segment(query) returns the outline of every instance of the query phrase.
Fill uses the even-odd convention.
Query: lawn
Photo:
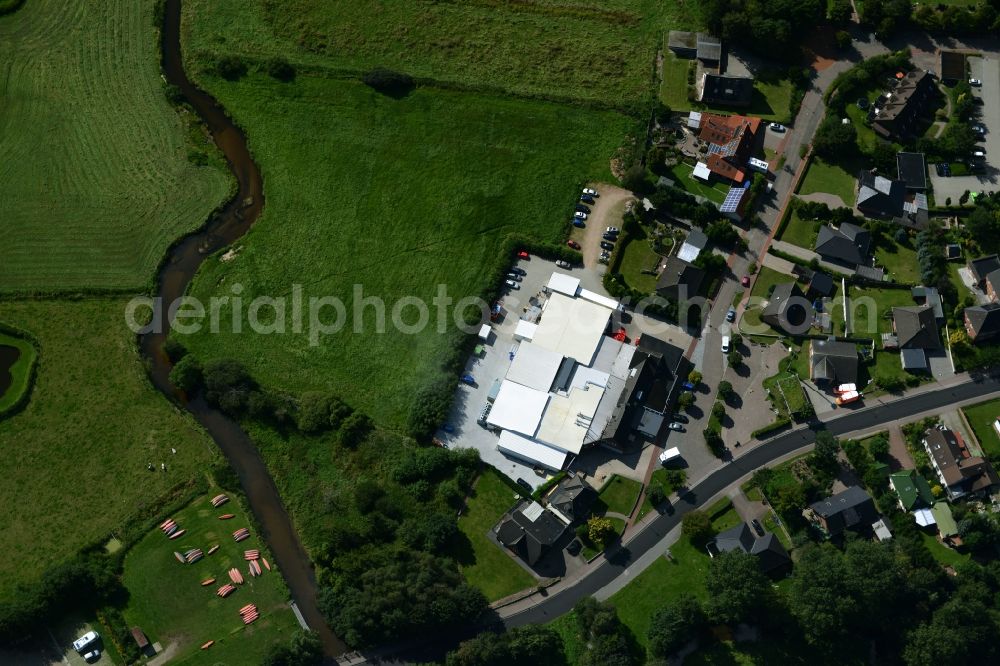
[[[798,210],[793,209],[791,216],[781,233],[780,240],[811,250],[815,247],[815,243],[817,236],[820,223],[815,220],[803,220],[799,215]]]
[[[233,500],[217,509],[208,501],[221,490],[217,488],[170,517],[187,533],[179,539],[171,540],[156,527],[127,553],[124,564],[123,582],[130,594],[124,615],[130,626],[139,626],[152,642],[160,642],[165,649],[176,646],[172,663],[222,665],[247,663],[251,655],[261,656],[272,643],[286,642],[300,627],[288,604],[288,593],[281,576],[276,570],[264,571],[260,577],[251,577],[243,553],[250,549],[260,550],[264,559],[269,555],[248,520],[248,512]],[[246,582],[226,598],[217,597],[216,590],[229,581],[227,570],[239,568]],[[184,552],[199,547],[207,556],[192,564],[182,564],[174,557],[174,551]],[[261,618],[245,627],[238,610],[251,602],[257,606]],[[231,533],[241,527],[251,527],[251,537],[237,544]],[[211,639],[216,642],[208,651],[199,650],[200,646]],[[218,515],[234,513],[234,519],[219,521]],[[209,578],[216,578],[213,584],[203,587],[200,582]],[[220,548],[210,556],[206,553],[215,544]]]
[[[866,387],[869,379],[873,379],[877,377],[901,379],[905,381],[911,375],[902,369],[900,352],[883,350],[880,346],[875,353],[874,363],[861,363],[859,375],[859,386]],[[881,390],[873,384],[870,388],[876,392]],[[871,396],[872,394],[866,391],[866,395]]]
[[[875,250],[876,263],[886,269],[886,273],[893,282],[908,284],[921,284],[921,278],[920,269],[915,249],[896,243],[889,240],[886,247],[880,244]]]
[[[453,301],[483,293],[493,270],[511,259],[498,253],[505,237],[514,232],[562,244],[578,187],[590,179],[609,179],[609,156],[635,122],[617,113],[422,88],[400,100],[381,95],[357,82],[302,75],[288,85],[263,76],[250,76],[236,83],[211,78],[203,81],[244,128],[263,172],[267,204],[264,214],[241,242],[238,257],[225,263],[218,255],[205,262],[190,291],[206,302],[240,284],[244,304],[257,296],[287,296],[295,285],[302,285],[303,299],[337,297],[345,304],[345,325],[339,334],[319,337],[310,345],[309,327],[282,335],[239,334],[226,325],[218,335],[207,330],[183,340],[200,358],[229,357],[241,359],[264,386],[295,393],[310,390],[334,391],[384,425],[401,429],[422,388],[450,379],[441,366],[460,344],[461,335],[452,322],[452,308],[438,321],[436,304],[430,325],[412,333],[391,324],[391,310],[415,298],[430,307],[442,287]],[[365,305],[365,299],[382,300],[385,326],[379,326],[378,305]],[[233,303],[222,308],[222,321],[230,321]],[[407,307],[403,322],[414,323],[414,308]],[[328,308],[324,321],[338,317]]]
[[[400,0],[361,0],[347,4],[296,0],[277,4],[264,1],[200,0],[185,4],[188,57],[202,63],[233,50],[258,62],[280,55],[296,65],[352,72],[382,67],[403,71],[421,80],[474,90],[495,90],[516,95],[595,102],[633,108],[646,100],[650,92],[650,74],[665,29],[698,28],[697,9],[693,4],[619,0],[597,3],[587,0],[546,0],[528,3],[464,2],[416,3]]]
[[[7,347],[16,349],[18,354],[17,358],[9,368],[0,368],[0,376],[10,376],[10,383],[6,390],[0,396],[0,416],[18,402],[29,387],[29,379],[37,358],[37,354],[34,345],[26,339],[5,334],[0,331],[0,348]]]
[[[636,234],[630,233],[626,239],[626,245],[620,250],[622,257],[618,269],[625,281],[631,288],[636,289],[644,293],[652,293],[656,287],[657,275],[642,272],[646,270],[651,270],[658,266],[661,257],[652,249],[643,228],[638,226]]]
[[[1000,461],[1000,438],[993,426],[993,422],[1000,416],[1000,399],[996,399],[966,407],[962,410],[983,450],[988,458],[994,461]]]
[[[864,166],[859,159],[856,163],[846,163],[842,166],[830,164],[817,157],[811,161],[806,174],[797,193],[803,195],[818,193],[826,193],[838,196],[846,207],[853,206],[855,199],[855,191],[857,179],[857,170]]]
[[[0,597],[7,596],[18,581],[35,582],[47,566],[74,557],[80,548],[102,540],[131,516],[150,510],[175,486],[201,476],[218,455],[215,446],[188,417],[175,409],[149,383],[134,346],[134,336],[123,326],[124,299],[118,298],[67,301],[32,300],[0,302],[0,321],[31,333],[37,338],[40,354],[36,381],[25,410],[0,421],[0,441],[12,444],[4,448],[6,480],[0,487],[0,502],[9,509],[0,523],[5,558],[0,565]],[[167,463],[167,472],[146,470],[148,463]]]
[[[620,476],[616,474],[611,477],[599,491],[597,500],[593,508],[593,513],[597,514],[614,513],[630,516],[643,485],[637,481]]]
[[[700,196],[719,204],[723,202],[730,188],[718,182],[710,185],[693,177],[694,166],[682,161],[670,169],[671,177],[676,187],[693,195]]]
[[[664,46],[663,67],[663,74],[660,89],[660,100],[674,111],[691,108],[691,103],[687,97],[688,87],[687,73],[693,61],[679,58]]]
[[[217,166],[196,166],[188,160],[189,145],[184,124],[164,96],[152,3],[127,1],[33,0],[12,15],[0,19],[0,84],[3,98],[0,121],[4,137],[3,158],[0,162],[0,199],[3,203],[4,242],[0,243],[0,292],[141,288],[147,284],[171,241],[200,225],[229,192],[229,175]]]
[[[940,543],[935,536],[925,533],[921,534],[924,545],[937,562],[945,566],[955,567],[970,562],[971,556],[967,553],[960,553]]]
[[[891,307],[915,306],[909,289],[886,289],[849,287],[850,299],[848,306],[848,310],[851,321],[851,334],[855,336],[874,338],[881,345],[880,333],[892,333]],[[885,317],[886,312],[891,316]]]
[[[712,112],[727,114],[739,113],[759,117],[766,121],[773,121],[783,123],[791,122],[790,111],[790,106],[793,87],[789,80],[766,75],[763,79],[759,77],[755,81],[750,106],[742,108],[727,106],[718,106],[699,104],[699,108],[704,108]]]
[[[518,495],[493,467],[487,467],[476,483],[465,510],[458,522],[458,527],[468,540],[474,554],[474,563],[461,566],[461,570],[466,579],[481,590],[492,601],[503,598],[535,584],[535,579],[510,557],[507,551],[488,538],[487,534],[514,503]]]
[[[774,270],[765,266],[763,266],[758,270],[751,294],[759,302],[765,300],[769,297],[769,291],[772,286],[783,283],[794,281],[794,277]]]
[[[672,485],[668,479],[668,469],[660,467],[653,472],[647,490],[647,494],[644,499],[638,515],[639,520],[654,508],[649,499],[648,493],[648,489],[659,485],[663,490],[664,496],[668,498],[684,484],[678,486]]]

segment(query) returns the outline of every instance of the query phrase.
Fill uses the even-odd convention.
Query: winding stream
[[[139,343],[142,355],[148,360],[152,383],[170,399],[183,405],[210,434],[238,475],[256,520],[298,607],[310,627],[320,635],[326,655],[332,657],[345,652],[346,646],[329,628],[318,609],[315,574],[267,468],[254,444],[236,422],[207,404],[201,397],[185,401],[168,379],[172,365],[161,348],[170,330],[166,310],[168,304],[183,295],[202,262],[208,255],[231,244],[244,235],[259,216],[263,207],[263,194],[261,174],[248,149],[245,135],[229,118],[216,100],[189,82],[183,67],[180,43],[181,0],[166,0],[162,37],[163,69],[168,82],[179,88],[186,99],[206,123],[216,143],[223,152],[238,183],[238,193],[205,228],[188,236],[171,248],[157,277],[157,296],[161,297],[159,317],[164,323],[164,331],[140,336]]]

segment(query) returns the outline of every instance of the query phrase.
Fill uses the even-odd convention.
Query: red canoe
[[[262,561],[265,568],[269,571],[271,570],[271,567],[266,558],[262,558]]]
[[[202,586],[206,586],[210,585],[216,581],[216,579],[214,578],[210,578],[203,580],[201,583]]]
[[[219,516],[220,521],[221,520],[226,520],[231,519],[235,517],[235,514],[224,514]]]
[[[169,536],[169,538],[172,540],[177,538],[185,534],[186,530],[182,529]]]

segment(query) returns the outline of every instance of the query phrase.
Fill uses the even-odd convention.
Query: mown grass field
[[[5,482],[0,485],[0,501],[7,509],[0,514],[0,541],[5,556],[0,564],[0,597],[10,592],[17,581],[34,582],[48,565],[73,557],[81,547],[101,541],[127,518],[152,506],[174,486],[203,474],[217,455],[214,445],[193,423],[177,412],[149,383],[134,347],[134,338],[123,324],[124,298],[75,301],[30,301],[0,302],[0,321],[34,334],[39,342],[38,375],[26,409],[0,422],[0,442],[4,442]],[[150,461],[158,468],[154,473],[146,469]],[[158,471],[161,461],[167,464],[167,472]]]
[[[248,519],[248,512],[231,497],[230,502],[215,509],[208,500],[221,491],[217,488],[171,516],[187,534],[173,541],[156,527],[130,550],[125,559],[123,582],[130,594],[128,604],[123,613],[130,626],[141,627],[151,642],[160,642],[165,650],[175,646],[171,663],[206,664],[214,666],[246,664],[252,655],[261,655],[274,642],[287,642],[299,626],[288,604],[288,593],[281,576]],[[249,549],[258,549],[273,567],[258,577],[250,577],[243,553]],[[181,564],[172,553],[200,547],[206,554],[213,545],[220,545],[219,550],[192,564]],[[238,568],[246,582],[226,598],[216,596],[217,589],[230,581],[227,572],[230,568]],[[250,602],[257,606],[261,617],[250,625],[244,625],[238,611]],[[251,527],[251,537],[237,544],[231,533],[241,527]],[[199,647],[211,639],[216,643],[204,652]],[[218,515],[234,513],[234,519],[219,521]],[[215,584],[201,586],[201,580],[216,578]]]
[[[515,505],[517,493],[501,474],[491,467],[487,467],[477,481],[467,502],[465,510],[458,520],[458,526],[467,541],[467,545],[471,552],[471,560],[468,554],[457,554],[461,572],[469,582],[479,588],[492,601],[501,599],[536,584],[535,579],[511,557],[508,551],[489,539],[487,535],[508,509]]]
[[[561,243],[579,186],[589,179],[608,179],[609,156],[633,122],[621,114],[421,88],[400,101],[380,95],[359,83],[303,76],[288,85],[263,76],[252,76],[234,84],[215,78],[205,82],[248,133],[251,147],[263,170],[267,205],[264,214],[239,245],[243,249],[233,261],[207,260],[191,290],[206,303],[212,295],[230,295],[232,285],[242,284],[244,304],[259,295],[288,296],[294,284],[303,284],[303,298],[333,296],[345,301],[348,323],[342,331],[310,347],[307,325],[300,334],[256,335],[249,328],[188,336],[184,340],[201,358],[230,357],[241,359],[262,384],[293,391],[331,389],[384,425],[402,426],[418,390],[439,372],[440,362],[456,344],[450,308],[443,335],[437,331],[437,308],[431,303],[442,284],[453,299],[479,295],[491,270],[508,258],[496,256],[504,237],[514,232]],[[430,325],[417,334],[406,334],[391,324],[391,310],[402,297],[417,297],[431,309]],[[384,300],[386,328],[380,332],[372,306],[355,318],[355,284],[366,295]],[[409,307],[404,321],[414,323],[414,310]],[[221,321],[231,319],[226,306]]]
[[[18,350],[19,356],[9,368],[0,369],[0,373],[11,376],[10,383],[6,391],[0,394],[0,415],[16,404],[28,389],[31,370],[37,359],[37,355],[34,345],[26,339],[5,334],[0,331],[0,347],[8,346]]]
[[[497,3],[491,0],[434,3],[369,0],[341,3],[304,0],[276,3],[259,0],[249,3],[232,0],[201,0],[185,4],[189,57],[206,64],[232,50],[261,62],[279,54],[294,63],[338,71],[357,72],[383,66],[450,86],[631,108],[652,97],[654,61],[664,30],[695,26],[696,7],[691,3],[666,3],[654,1],[536,0],[514,3]]]
[[[230,188],[227,174],[214,166],[198,167],[189,162],[184,123],[164,97],[153,19],[153,4],[120,0],[96,3],[83,0],[32,0],[15,13],[0,18],[0,144],[0,199],[3,203],[3,241],[0,245],[0,292],[74,290],[82,288],[123,289],[147,285],[165,250],[174,239],[204,223],[211,210],[225,198]]]

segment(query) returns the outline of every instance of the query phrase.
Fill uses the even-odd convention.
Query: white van
[[[99,634],[94,631],[89,631],[72,643],[73,648],[78,652],[82,652],[82,650],[99,638]]]
[[[680,449],[674,446],[673,448],[667,449],[662,452],[659,457],[661,464],[665,464],[681,457]]]
[[[722,353],[728,353],[730,349],[730,337],[727,335],[723,335],[722,340],[721,349]]]

